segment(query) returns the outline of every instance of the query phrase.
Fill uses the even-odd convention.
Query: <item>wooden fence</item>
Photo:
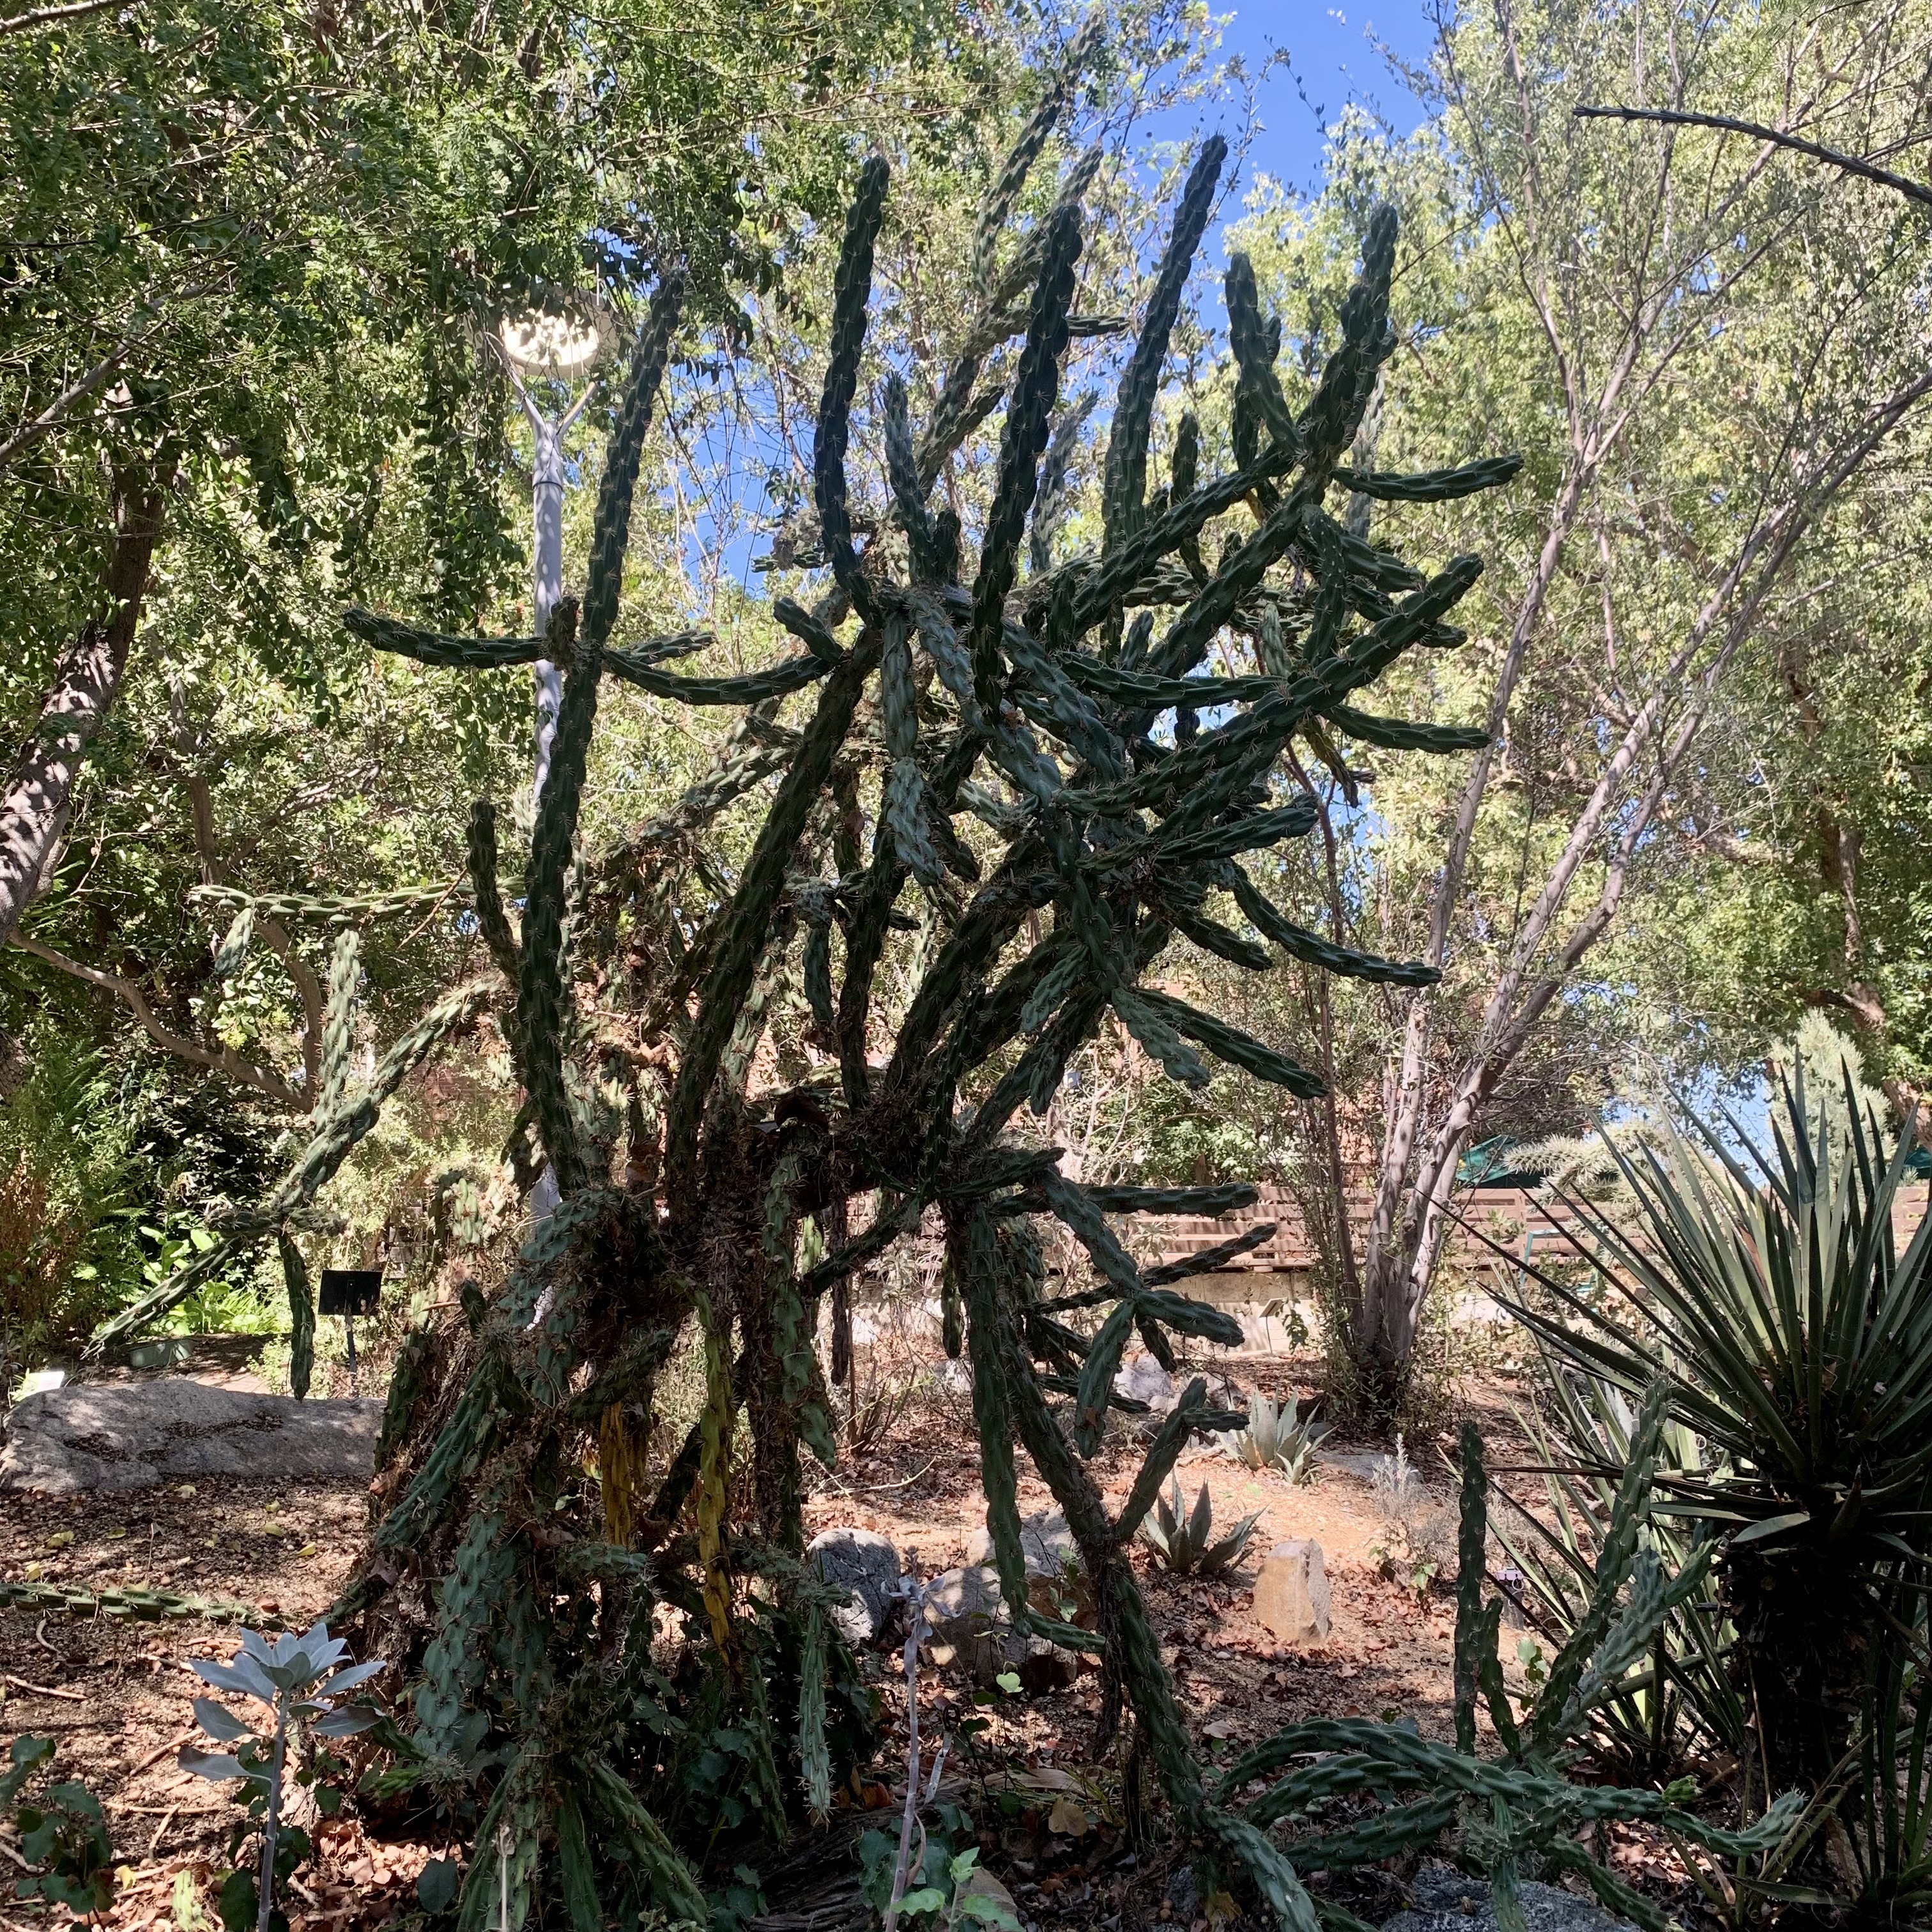
[[[1477,1273],[1500,1264],[1499,1246],[1519,1264],[1526,1261],[1541,1264],[1593,1252],[1588,1232],[1574,1228],[1574,1210],[1544,1192],[1502,1186],[1464,1190],[1454,1196],[1448,1257]],[[1178,1261],[1217,1246],[1263,1222],[1275,1223],[1274,1234],[1232,1262],[1221,1272],[1306,1276],[1319,1258],[1293,1195],[1279,1184],[1263,1184],[1254,1208],[1220,1220],[1169,1216],[1155,1223],[1160,1260]],[[1928,1210],[1928,1183],[1916,1181],[1902,1189],[1894,1206],[1894,1226],[1901,1244],[1915,1232]],[[1355,1252],[1364,1252],[1372,1202],[1365,1190],[1350,1197],[1350,1211]]]

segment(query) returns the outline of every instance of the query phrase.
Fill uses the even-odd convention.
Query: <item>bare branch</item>
[[[112,993],[125,1003],[148,1035],[165,1050],[182,1059],[224,1072],[239,1083],[260,1092],[292,1112],[305,1112],[308,1101],[272,1070],[256,1066],[229,1047],[209,1048],[172,1031],[154,1014],[137,983],[124,976],[81,964],[32,938],[16,933],[13,943],[32,956],[86,982]]]
[[[70,0],[70,3],[44,8],[12,16],[0,18],[0,38],[60,21],[73,20],[104,11],[119,3],[119,0]]]
[[[1680,110],[1638,108],[1620,105],[1576,106],[1573,111],[1575,118],[1612,119],[1701,127],[1738,134],[1803,154],[1850,174],[1892,189],[1923,205],[1932,207],[1932,187],[1888,170],[1861,158],[1766,125],[1730,116]]]

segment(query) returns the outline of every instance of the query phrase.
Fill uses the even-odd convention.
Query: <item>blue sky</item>
[[[1405,61],[1420,64],[1432,44],[1434,32],[1423,0],[1372,0],[1369,5],[1326,5],[1317,0],[1291,7],[1280,0],[1246,0],[1231,10],[1223,0],[1209,0],[1214,13],[1234,12],[1223,32],[1222,53],[1242,56],[1250,72],[1259,72],[1271,52],[1286,52],[1289,65],[1276,68],[1260,86],[1257,104],[1262,128],[1250,152],[1239,193],[1244,199],[1257,172],[1265,172],[1306,195],[1320,184],[1326,127],[1352,100],[1372,109],[1402,134],[1411,132],[1423,118],[1422,106],[1390,70],[1378,41]]]

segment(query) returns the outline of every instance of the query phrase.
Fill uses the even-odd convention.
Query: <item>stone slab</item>
[[[384,1404],[374,1398],[310,1400],[233,1390],[184,1378],[166,1377],[138,1383],[73,1385],[27,1396],[11,1410],[0,1460],[0,1486],[54,1495],[125,1492],[173,1481],[220,1477],[261,1479],[322,1478],[365,1483],[371,1475]]]

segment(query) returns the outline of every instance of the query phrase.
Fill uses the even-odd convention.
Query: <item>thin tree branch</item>
[[[16,16],[0,19],[0,37],[64,20],[69,20],[100,12],[120,3],[118,0],[70,0],[70,3],[44,8]]]
[[[1844,172],[1894,190],[1922,204],[1932,207],[1932,187],[1882,168],[1863,159],[1766,125],[1726,116],[1676,110],[1636,108],[1621,105],[1579,106],[1572,110],[1575,118],[1613,119],[1700,127],[1736,133],[1804,154]]]
[[[261,1092],[291,1112],[305,1112],[309,1102],[271,1070],[259,1067],[229,1047],[209,1048],[172,1031],[154,1013],[140,986],[124,976],[81,964],[32,938],[16,932],[13,943],[28,954],[86,982],[114,994],[126,1004],[148,1036],[165,1050],[186,1060],[224,1072],[241,1084]]]

